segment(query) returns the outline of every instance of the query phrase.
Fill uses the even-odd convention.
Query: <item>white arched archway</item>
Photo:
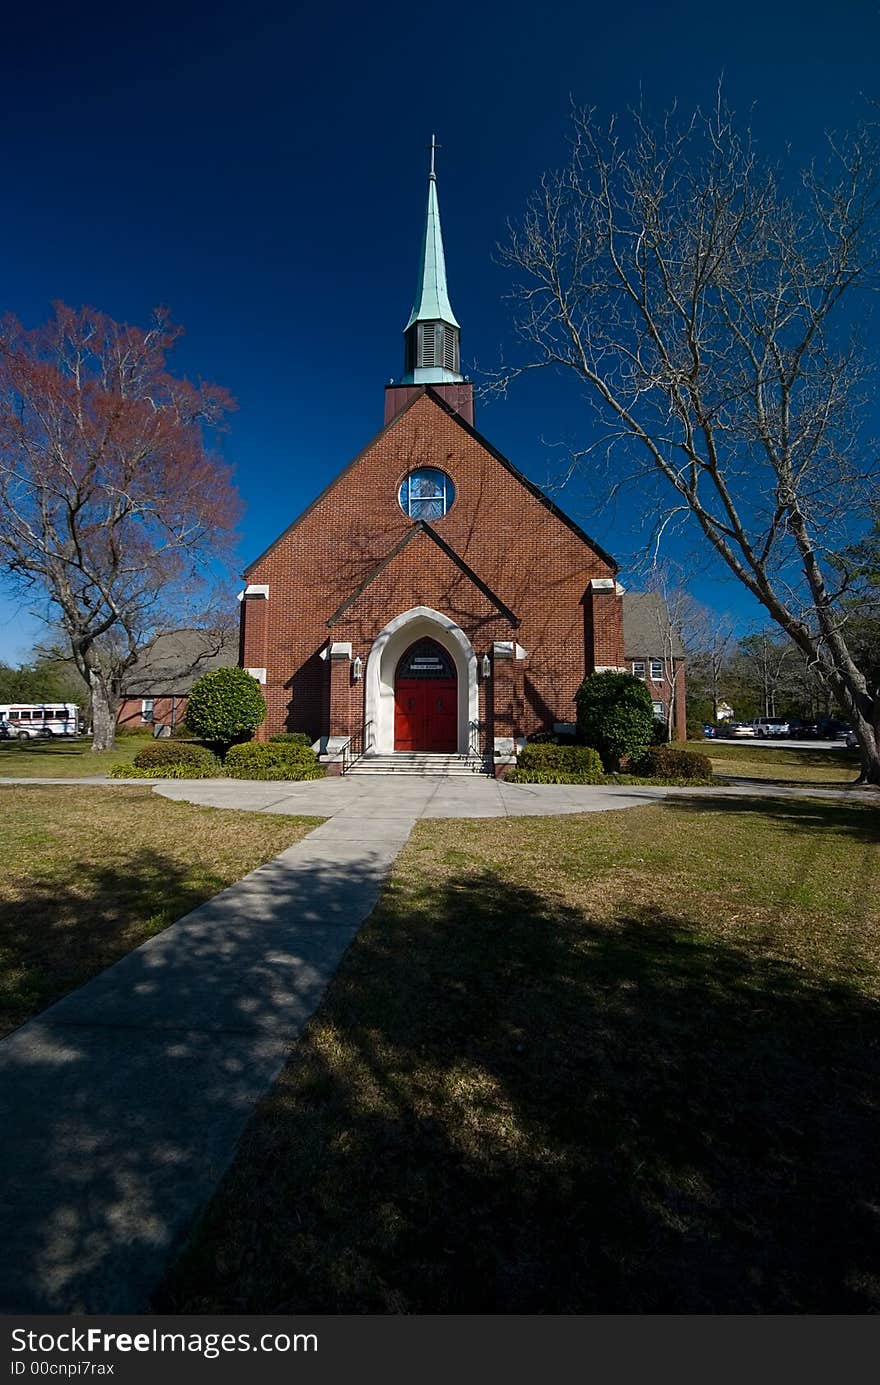
[[[418,606],[396,617],[386,625],[376,638],[371,648],[365,671],[365,713],[370,732],[369,753],[388,754],[394,752],[394,678],[398,661],[409,645],[421,638],[431,637],[447,650],[455,662],[458,680],[458,753],[467,753],[469,742],[469,725],[479,720],[479,703],[477,661],[472,645],[463,630],[445,615],[425,606]]]

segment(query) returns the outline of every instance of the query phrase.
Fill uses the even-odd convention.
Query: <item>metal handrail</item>
[[[484,724],[478,721],[471,721],[469,724],[468,759],[476,759],[479,763],[484,763],[486,757],[481,742],[481,733],[484,728]]]
[[[341,748],[342,766],[342,775],[347,774],[351,769],[372,747],[372,720],[368,719],[348,738]]]

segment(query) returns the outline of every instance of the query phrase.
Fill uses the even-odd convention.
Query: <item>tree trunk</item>
[[[90,694],[93,737],[91,749],[95,751],[112,749],[115,744],[116,721],[115,712],[115,701],[112,697],[105,681],[96,670],[90,669]]]
[[[857,714],[853,719],[854,729],[858,738],[861,766],[860,776],[857,782],[864,785],[880,786],[880,729]]]

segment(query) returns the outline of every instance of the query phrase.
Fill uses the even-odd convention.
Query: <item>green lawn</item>
[[[877,809],[819,800],[680,802],[579,818],[419,822],[376,912],[356,940],[276,1087],[252,1120],[235,1161],[190,1245],[156,1298],[156,1309],[175,1312],[548,1313],[859,1313],[880,1311],[880,1084],[880,851]]]
[[[158,798],[146,787],[40,787],[0,786],[0,1034],[6,1033],[222,889],[302,837],[316,820],[195,807]]]
[[[709,755],[715,774],[771,781],[784,785],[813,785],[821,787],[846,787],[852,785],[859,776],[859,761],[857,752],[843,748],[831,750],[789,748],[763,742],[747,742],[735,745],[721,745],[713,741],[689,743],[689,749],[700,750]]]
[[[106,774],[113,764],[121,761],[130,762],[138,751],[151,741],[152,736],[148,733],[121,736],[113,750],[102,752],[91,752],[89,738],[18,741],[0,741],[0,777],[57,778],[86,777]]]

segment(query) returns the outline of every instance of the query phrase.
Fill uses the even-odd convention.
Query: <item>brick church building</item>
[[[584,678],[596,670],[625,668],[622,594],[615,561],[475,428],[473,385],[460,374],[460,330],[448,296],[433,157],[416,300],[404,332],[404,375],[385,389],[385,426],[247,570],[241,601],[241,663],[262,683],[269,710],[262,737],[283,730],[308,731],[331,763],[345,767],[354,757],[411,754],[478,755],[497,768],[511,761],[517,743],[535,733],[575,722],[575,692]]]

